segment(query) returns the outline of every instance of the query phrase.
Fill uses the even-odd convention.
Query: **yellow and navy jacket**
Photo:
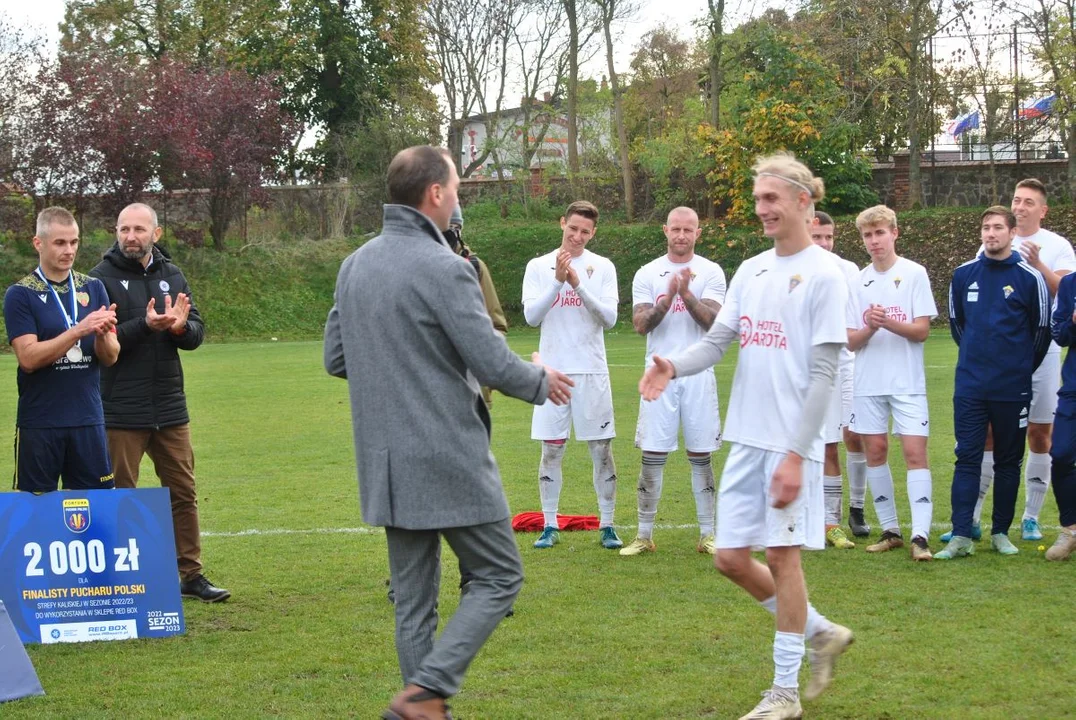
[[[983,255],[955,269],[949,291],[950,331],[959,348],[955,377],[954,397],[961,397],[1002,401],[1031,401],[1032,375],[1044,358],[1050,343],[1050,298],[1043,276],[1014,252],[1007,259],[995,260]]]

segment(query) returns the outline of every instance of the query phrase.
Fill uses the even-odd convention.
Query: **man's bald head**
[[[695,244],[701,234],[701,230],[697,213],[693,209],[686,207],[678,207],[669,212],[667,222],[662,228],[668,242],[668,256],[674,262],[687,262],[693,257]]]
[[[693,222],[697,228],[699,224],[699,220],[697,212],[692,208],[684,206],[673,208],[669,213],[667,219],[667,225],[672,225],[675,215],[678,219],[682,219],[689,222]]]

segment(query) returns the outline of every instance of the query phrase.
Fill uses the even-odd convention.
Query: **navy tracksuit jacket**
[[[974,505],[977,501],[982,460],[988,423],[993,429],[995,469],[993,524],[992,534],[1008,532],[1014,514],[1032,390],[1032,375],[1047,353],[1050,341],[1050,297],[1043,277],[1014,252],[1004,260],[995,260],[983,255],[955,269],[949,292],[950,329],[959,348],[954,391],[954,427],[957,440],[956,461],[952,490],[953,536],[970,537]]]
[[[1069,274],[1062,278],[1059,286],[1051,330],[1054,340],[1063,347],[1069,348],[1062,366],[1062,382],[1053,430],[1051,451],[1052,465],[1051,480],[1059,509],[1061,526],[1065,527],[1076,523],[1076,357],[1071,348],[1076,345],[1076,326],[1073,322],[1073,314],[1076,309],[1076,274]]]

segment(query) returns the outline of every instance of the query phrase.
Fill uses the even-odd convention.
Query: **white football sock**
[[[637,492],[638,504],[638,536],[644,538],[651,539],[658,505],[662,492],[664,466],[667,459],[667,454],[650,453],[643,451],[642,462]]]
[[[983,507],[984,501],[988,494],[994,478],[994,460],[993,451],[984,451],[981,468],[980,485],[978,498],[973,513],[973,524],[979,524]]]
[[[866,463],[865,454],[861,452],[847,452],[847,472],[849,480],[849,507],[863,509],[866,493]]]
[[[907,488],[912,520],[912,537],[920,536],[928,540],[932,522],[932,477],[929,469],[917,469],[907,471]]]
[[[708,454],[700,457],[689,456],[689,461],[691,468],[692,487],[696,505],[697,519],[700,530],[700,536],[709,536],[714,534],[716,497],[711,456]]]
[[[798,677],[805,651],[805,639],[803,634],[779,632],[775,632],[773,655],[775,668],[774,685],[778,687],[798,691],[799,684]]]
[[[558,527],[557,513],[559,508],[559,499],[563,485],[562,466],[562,461],[565,450],[565,443],[556,444],[547,442],[541,442],[542,452],[539,471],[539,488],[545,527]]]
[[[867,467],[866,476],[874,502],[875,511],[882,529],[900,533],[894,497],[894,486],[890,467],[888,463],[875,467]]]
[[[611,527],[614,521],[617,478],[615,464],[612,456],[610,439],[587,441],[593,464],[593,482],[598,501],[600,516],[599,527]]]
[[[805,637],[809,640],[817,634],[828,630],[833,627],[833,623],[824,616],[819,613],[809,601],[807,607],[807,616],[805,628]],[[776,616],[777,604],[776,594],[758,603],[772,615]]]
[[[1049,488],[1051,473],[1051,458],[1049,454],[1029,452],[1025,474],[1026,501],[1023,519],[1033,519],[1037,521]]]
[[[824,489],[825,523],[826,527],[841,525],[842,479],[840,475],[838,476],[824,476]]]

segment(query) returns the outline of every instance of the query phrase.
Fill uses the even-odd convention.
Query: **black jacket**
[[[89,274],[104,281],[110,301],[117,305],[117,332],[121,350],[118,361],[111,367],[101,369],[101,391],[106,427],[126,429],[151,429],[186,424],[189,420],[184,391],[183,373],[178,350],[195,350],[204,340],[204,324],[194,304],[188,284],[181,271],[158,246],[153,247],[153,261],[147,269],[140,262],[124,257],[118,245],[114,245]],[[165,293],[174,300],[181,291],[192,300],[185,334],[177,336],[167,331],[153,332],[144,320],[149,299],[154,297],[156,311],[163,314]]]

